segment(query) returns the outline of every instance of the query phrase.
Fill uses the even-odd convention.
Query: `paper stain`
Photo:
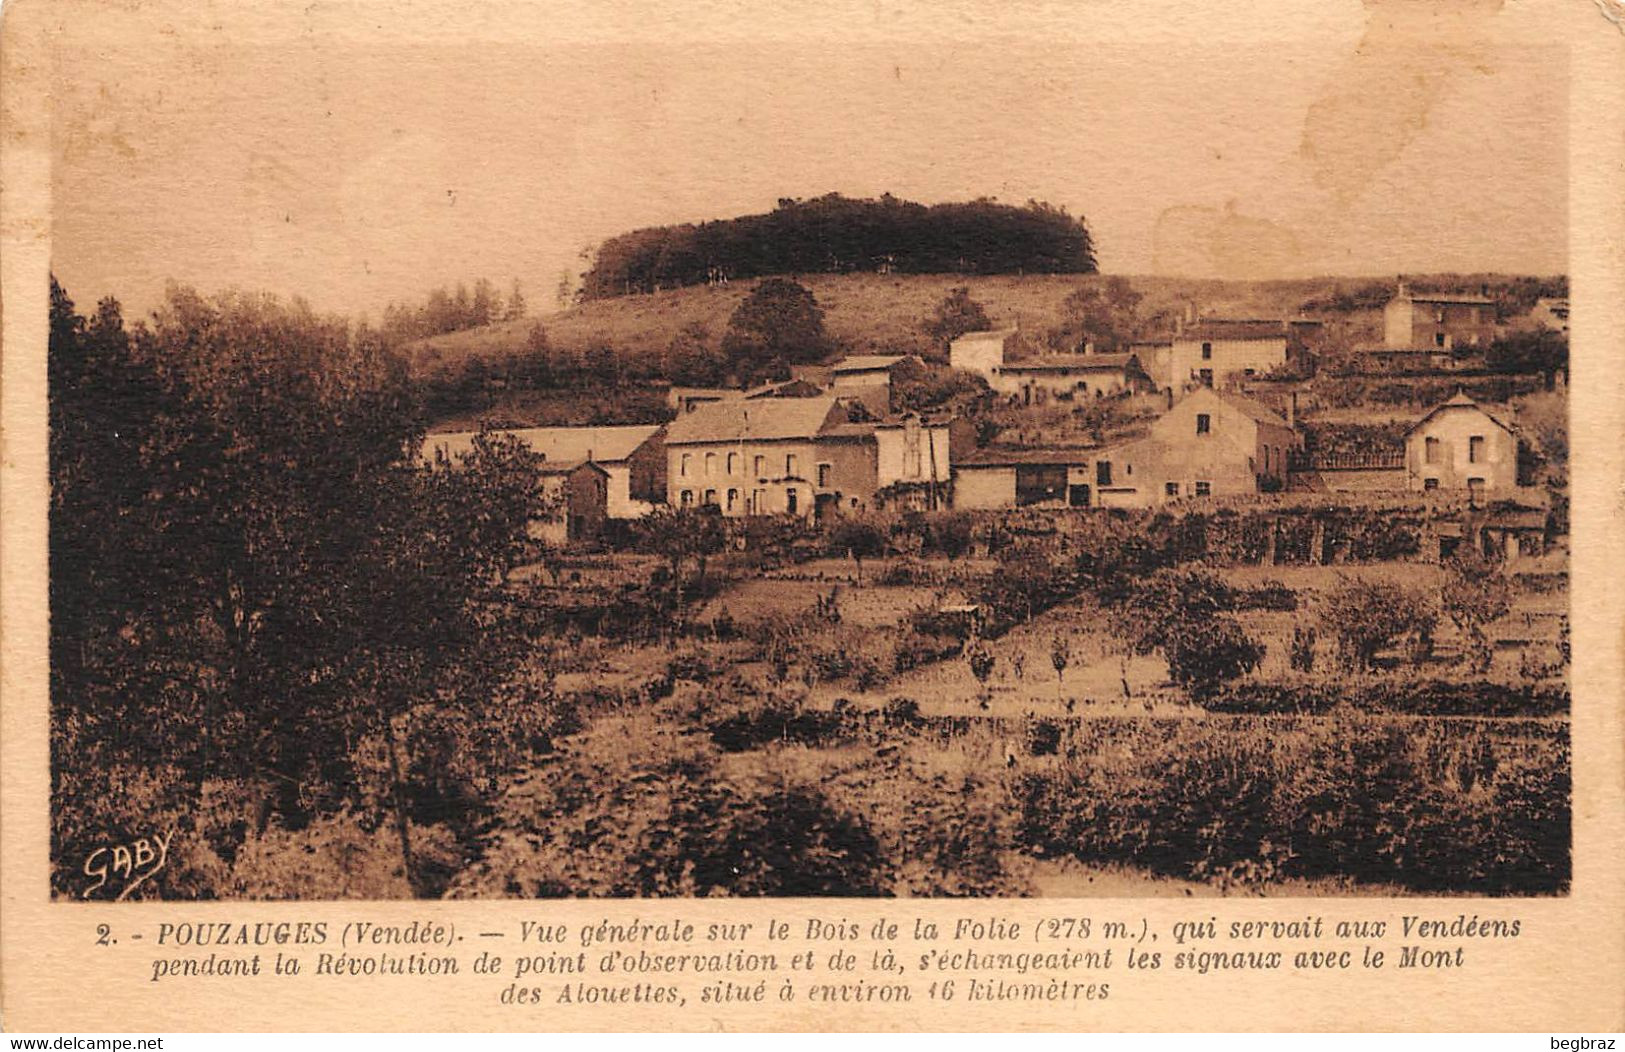
[[[1242,214],[1232,199],[1222,208],[1198,205],[1172,206],[1161,211],[1153,233],[1153,273],[1200,278],[1228,278],[1242,280],[1265,280],[1299,273],[1307,255],[1296,232],[1289,226],[1268,219]]]
[[[1426,125],[1434,106],[1456,78],[1494,72],[1488,23],[1501,9],[1505,0],[1436,0],[1427,4],[1408,0],[1364,0],[1368,18],[1365,33],[1354,53],[1329,78],[1327,91],[1307,109],[1299,154],[1309,163],[1314,183],[1346,203],[1361,194],[1384,167],[1396,160]]]

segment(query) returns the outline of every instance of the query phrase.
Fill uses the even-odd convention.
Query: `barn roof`
[[[512,434],[544,458],[544,463],[594,461],[612,463],[624,461],[661,430],[662,425],[632,425],[626,426],[551,427],[504,429],[505,433]],[[471,450],[477,431],[431,433],[425,437],[425,448],[440,447],[450,458]]]

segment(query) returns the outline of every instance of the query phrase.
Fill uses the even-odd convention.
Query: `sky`
[[[1087,219],[1104,272],[1244,278],[1437,271],[1564,272],[1567,252],[1567,63],[1541,0],[1283,0],[1254,6],[1111,0],[1084,4],[828,0],[782,8],[736,0],[600,5],[367,2],[256,5],[60,0],[55,56],[53,271],[81,303],[113,293],[135,314],[154,307],[171,279],[209,292],[229,286],[305,297],[321,309],[376,318],[390,300],[419,300],[430,287],[487,276],[504,289],[517,277],[534,309],[551,309],[560,276],[581,272],[583,249],[631,228],[768,211],[780,197],[892,195],[928,203],[990,196],[1012,204],[1040,198]]]

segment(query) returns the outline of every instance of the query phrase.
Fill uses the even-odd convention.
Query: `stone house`
[[[873,425],[854,424],[834,395],[816,397],[726,401],[699,408],[671,423],[666,434],[668,501],[678,508],[713,506],[729,517],[770,514],[810,517],[836,509],[849,510],[867,506],[874,494],[878,475]]]
[[[1517,491],[1519,443],[1513,428],[1504,418],[1478,404],[1462,392],[1430,410],[1412,425],[1405,436],[1405,464],[1409,490],[1465,492],[1470,499],[1507,496]]]
[[[1437,294],[1412,292],[1402,280],[1395,295],[1384,308],[1384,346],[1388,348],[1434,348],[1447,350],[1462,346],[1483,347],[1492,342],[1497,335],[1496,304],[1486,295]]]

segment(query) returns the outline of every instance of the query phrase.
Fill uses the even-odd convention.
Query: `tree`
[[[1138,312],[1141,296],[1126,279],[1113,276],[1099,282],[1079,286],[1063,300],[1061,307],[1062,323],[1050,331],[1048,341],[1055,350],[1075,351],[1088,341],[1099,350],[1113,350],[1132,340],[1138,325]]]
[[[1553,387],[1557,372],[1566,373],[1568,368],[1568,341],[1565,334],[1542,327],[1534,330],[1513,333],[1494,340],[1485,353],[1486,367],[1494,372],[1521,374],[1538,373],[1544,377],[1548,390]]]
[[[683,600],[683,568],[689,561],[695,564],[699,582],[703,586],[708,558],[726,549],[728,537],[727,525],[715,509],[695,508],[674,508],[667,505],[636,521],[635,527],[641,548],[666,560],[675,591],[677,605],[681,607]]]
[[[1419,595],[1398,584],[1347,578],[1322,601],[1321,624],[1337,638],[1339,655],[1348,669],[1359,673],[1370,670],[1378,653],[1406,638],[1430,635],[1436,622],[1436,614]]]
[[[1163,646],[1172,679],[1198,699],[1211,695],[1226,681],[1249,673],[1255,669],[1264,656],[1265,648],[1250,638],[1233,618],[1223,616],[1207,619],[1178,619],[1170,625]]]
[[[665,353],[662,369],[667,379],[676,384],[699,386],[719,386],[726,381],[727,360],[713,345],[709,331],[703,323],[696,321],[684,325],[673,337]]]
[[[1477,673],[1488,672],[1495,649],[1485,630],[1490,623],[1506,615],[1511,607],[1511,588],[1497,567],[1472,547],[1464,547],[1446,564],[1441,584],[1440,605],[1445,614],[1467,640],[1471,667]]]
[[[983,305],[971,298],[968,287],[954,287],[936,306],[932,315],[924,324],[924,330],[939,350],[944,351],[953,340],[966,333],[991,329],[992,324]]]
[[[467,327],[478,327],[486,325],[498,319],[500,296],[493,284],[487,279],[482,277],[476,281],[469,309]]]
[[[852,559],[856,567],[858,581],[862,581],[862,562],[864,558],[877,556],[883,553],[886,541],[882,532],[872,524],[859,520],[843,520],[832,531],[830,539],[831,548],[835,551],[846,555]]]
[[[215,798],[242,806],[245,831],[279,813],[290,824],[375,801],[357,742],[370,737],[389,740],[388,805],[400,834],[403,866],[416,891],[429,892],[410,845],[412,793],[398,750],[419,706],[433,699],[443,707],[482,697],[518,653],[503,625],[485,618],[497,568],[523,522],[508,511],[486,514],[492,473],[421,468],[415,463],[420,434],[404,361],[384,350],[376,336],[269,297],[233,294],[209,299],[177,287],[134,338],[125,337],[111,303],[88,325],[75,318],[65,293],[52,297],[52,408],[65,426],[53,432],[53,586],[74,592],[53,624],[52,652],[76,656],[53,666],[58,858],[74,852],[84,834],[100,837],[153,819],[119,810],[130,797],[111,788],[132,770],[143,770],[183,817],[206,780],[219,787]],[[85,528],[106,529],[114,549],[86,546]],[[117,462],[105,455],[109,433],[126,446]],[[98,363],[93,392],[81,367]],[[211,826],[210,838],[239,836]]]
[[[1064,682],[1064,674],[1071,661],[1072,653],[1069,642],[1066,636],[1058,632],[1054,636],[1051,643],[1050,654],[1051,663],[1057,673],[1058,695]]]
[[[761,281],[732,314],[722,345],[724,353],[735,372],[748,381],[765,376],[783,376],[789,365],[814,363],[823,359],[830,350],[830,342],[823,329],[823,314],[811,292],[796,282],[782,278],[771,278]]]
[[[985,709],[990,706],[991,694],[987,686],[996,665],[996,658],[992,651],[979,640],[975,640],[965,649],[964,654],[969,668],[982,690],[981,707]]]
[[[503,316],[504,320],[517,320],[523,318],[527,312],[527,304],[521,289],[519,280],[515,278],[512,284],[511,290]]]
[[[1254,670],[1262,659],[1265,648],[1251,639],[1229,612],[1234,604],[1229,588],[1219,578],[1201,571],[1161,571],[1135,589],[1117,611],[1118,632],[1129,641],[1128,651],[1143,654],[1160,651],[1168,663],[1171,679],[1198,698],[1207,696],[1225,682]],[[1123,679],[1125,697],[1129,694],[1125,672]]]
[[[609,387],[617,386],[621,378],[621,365],[620,358],[614,347],[606,340],[601,340],[590,347],[583,359],[583,368],[593,381]]]

